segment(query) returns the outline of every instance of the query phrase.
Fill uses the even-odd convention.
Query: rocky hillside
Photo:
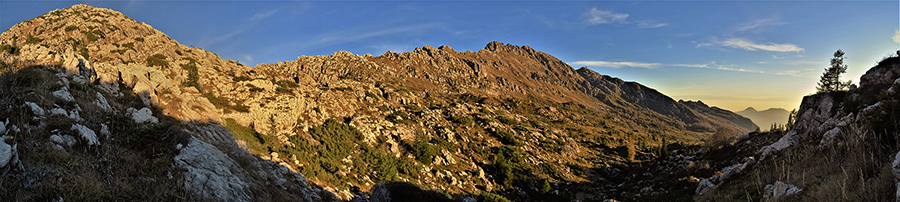
[[[803,98],[793,127],[773,143],[755,149],[754,158],[761,160],[742,165],[732,179],[698,186],[698,200],[727,201],[765,198],[786,201],[891,201],[900,200],[900,190],[897,183],[900,178],[900,142],[897,138],[900,130],[900,120],[896,114],[900,113],[900,100],[897,95],[900,84],[900,57],[895,56],[884,59],[865,73],[860,79],[859,86],[851,86],[849,90],[810,95]]]
[[[761,111],[757,111],[754,107],[749,107],[744,110],[736,112],[735,113],[748,118],[754,121],[758,125],[765,127],[771,128],[772,124],[782,125],[786,125],[790,112],[784,109],[780,108],[772,108]]]
[[[479,51],[458,52],[447,46],[427,46],[405,53],[386,52],[380,56],[358,55],[342,51],[327,56],[302,56],[293,61],[249,67],[197,48],[182,45],[159,31],[113,10],[78,5],[29,19],[0,34],[0,59],[5,75],[14,81],[4,85],[6,101],[9,131],[5,140],[11,157],[23,157],[3,168],[16,176],[62,174],[76,176],[87,171],[88,187],[97,191],[94,198],[60,194],[63,199],[123,199],[146,198],[103,187],[122,187],[112,180],[132,173],[140,163],[124,163],[111,167],[90,167],[117,160],[107,153],[149,142],[160,144],[148,155],[158,159],[156,177],[140,178],[129,185],[163,181],[183,188],[160,192],[160,197],[176,195],[183,199],[256,200],[321,200],[330,198],[371,200],[410,188],[404,182],[453,195],[485,200],[502,196],[515,199],[559,199],[562,183],[592,181],[598,169],[655,159],[661,146],[676,142],[697,144],[715,131],[732,131],[728,137],[758,128],[748,118],[698,102],[676,101],[649,87],[600,74],[586,68],[575,69],[552,56],[528,47],[491,42]],[[22,177],[1,181],[12,198],[43,200],[30,196],[57,197],[42,195],[84,180],[31,180]],[[84,162],[78,170],[42,160],[61,152]],[[22,78],[47,82],[19,88]],[[126,134],[171,134],[172,138],[145,135],[132,138]],[[134,151],[145,152],[142,146]]]

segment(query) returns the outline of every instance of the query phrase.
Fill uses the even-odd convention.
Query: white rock
[[[5,122],[0,122],[0,134],[4,135],[7,134],[7,130],[6,126],[9,122],[9,121],[8,117]]]
[[[223,201],[250,201],[251,199],[247,192],[248,184],[233,174],[227,167],[223,160],[229,160],[226,155],[209,144],[193,138],[192,137],[190,143],[181,150],[179,154],[175,156],[174,160],[176,165],[184,170],[184,189],[202,198],[213,198]]]
[[[96,92],[96,97],[97,97],[93,103],[102,109],[107,112],[111,112],[112,111],[112,107],[110,106],[105,98],[100,92]]]
[[[779,198],[792,195],[800,192],[803,190],[793,185],[784,183],[785,182],[777,181],[774,186],[773,196],[775,199],[779,199]]]
[[[57,73],[56,75],[60,81],[59,80],[59,84],[63,85],[64,86],[69,86],[69,82],[66,74],[64,73]]]
[[[87,141],[88,145],[100,145],[100,144],[97,137],[95,132],[89,128],[83,125],[77,124],[76,124],[72,126],[71,130],[75,130]]]
[[[762,154],[762,159],[769,155],[771,152],[775,152],[794,145],[797,140],[796,139],[795,134],[796,136],[796,132],[795,130],[791,130],[776,142],[768,146],[766,146],[760,149],[760,150]]]
[[[838,135],[842,132],[841,131],[839,127],[834,127],[834,128],[828,131],[824,134],[822,139],[820,142],[820,146],[829,145],[833,143],[837,135]]]
[[[895,156],[895,158],[893,162],[892,163],[892,172],[895,178],[895,180],[900,180],[900,152],[898,152]],[[900,188],[899,186],[898,188]]]
[[[1,137],[0,138],[0,168],[4,167],[9,163],[13,156],[13,153],[12,146],[6,143],[5,140],[5,136]]]
[[[51,93],[55,96],[66,101],[74,101],[74,99],[68,90],[67,87],[62,87],[61,89],[53,92]]]
[[[33,113],[37,116],[41,116],[41,117],[45,115],[45,110],[36,104],[31,102],[25,102],[26,105],[29,106]]]
[[[82,76],[81,75],[77,75],[72,77],[72,81],[79,84],[84,85],[88,83],[88,80]]]
[[[67,111],[61,108],[52,108],[54,109],[50,109],[50,114],[53,115],[61,115],[67,117],[69,116]]]
[[[748,163],[749,162],[745,162],[743,163],[735,164],[722,169],[721,172],[722,174],[720,178],[723,181],[733,175],[739,173],[744,169],[745,169]]]
[[[695,194],[702,194],[714,186],[714,184],[710,182],[705,179],[701,179],[699,183],[697,188],[695,190]]]
[[[152,112],[149,108],[145,107],[137,111],[136,109],[130,108],[127,109],[128,113],[131,114],[132,119],[137,123],[143,123],[147,122],[158,123],[158,119],[156,117],[152,116]]]
[[[69,111],[69,118],[78,121],[82,121],[83,119],[81,118],[79,113],[77,109],[74,109]]]
[[[67,135],[60,136],[58,135],[51,135],[50,138],[51,141],[58,144],[62,145],[71,146],[75,143],[75,141],[74,137]]]
[[[100,132],[102,135],[109,136],[110,134],[110,132],[108,126],[102,123],[101,122],[101,127]]]

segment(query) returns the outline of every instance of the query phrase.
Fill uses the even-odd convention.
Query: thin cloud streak
[[[256,14],[249,18],[248,20],[253,21],[257,21],[265,19],[272,16],[273,15],[278,12],[279,9],[275,9],[269,11],[256,13]]]
[[[668,23],[655,23],[647,22],[641,21],[643,22],[637,22],[637,28],[643,29],[652,28],[656,28],[663,27],[668,25]]]
[[[615,23],[625,23],[625,21],[629,16],[629,14],[621,13],[617,13],[612,11],[604,10],[600,10],[596,8],[593,8],[584,15],[588,18],[584,21],[592,25],[606,24]]]
[[[615,62],[611,61],[577,61],[570,64],[577,65],[595,67],[617,68],[629,67],[649,69],[654,69],[662,67],[682,67],[695,68],[719,70],[728,71],[741,72],[762,74],[777,75],[799,77],[806,77],[800,75],[801,71],[792,70],[777,72],[768,72],[760,70],[751,69],[734,67],[733,65],[724,65],[696,64],[674,64],[654,63],[623,61],[619,61]],[[810,61],[802,61],[806,63]]]
[[[735,32],[739,32],[752,31],[759,28],[770,26],[775,26],[788,24],[789,23],[782,22],[777,18],[769,18],[767,19],[760,19],[753,21],[740,24],[735,30]]]
[[[713,47],[717,46],[754,51],[760,50],[776,52],[796,52],[805,51],[805,49],[797,46],[793,44],[785,44],[769,43],[763,44],[754,42],[754,41],[742,38],[730,38],[723,40],[719,40],[714,38],[711,42],[698,44],[697,47]]]

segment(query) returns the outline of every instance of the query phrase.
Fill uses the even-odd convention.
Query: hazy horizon
[[[478,50],[491,41],[530,46],[537,50],[551,54],[576,68],[586,66],[602,74],[638,82],[679,100],[700,100],[709,105],[735,111],[751,107],[761,110],[772,108],[794,109],[798,107],[803,96],[814,93],[816,82],[836,49],[847,51],[848,72],[841,79],[857,82],[860,76],[878,60],[900,48],[900,3],[895,1],[837,2],[683,2],[665,1],[643,2],[406,2],[400,1],[322,2],[276,1],[257,2],[97,1],[1,1],[0,25],[5,30],[17,23],[57,9],[83,4],[116,10],[138,21],[147,23],[185,45],[199,47],[215,53],[227,60],[236,60],[251,66],[296,59],[299,55],[329,55],[342,49],[357,54],[412,51],[415,47],[448,45],[459,51]]]

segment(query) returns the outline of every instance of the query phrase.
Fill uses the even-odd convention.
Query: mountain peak
[[[742,111],[749,112],[757,112],[757,110],[755,108],[751,107],[748,107]]]

